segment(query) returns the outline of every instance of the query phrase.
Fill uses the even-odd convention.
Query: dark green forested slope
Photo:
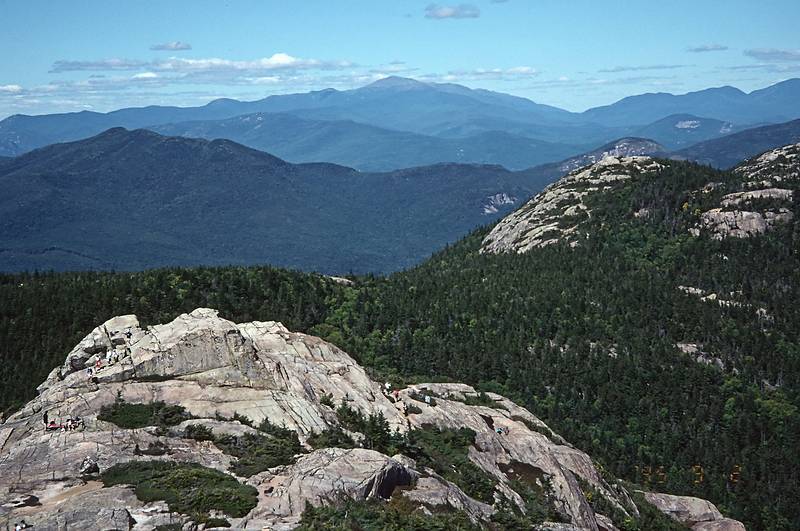
[[[321,277],[264,268],[164,270],[132,274],[81,274],[0,276],[0,346],[3,407],[18,405],[86,332],[110,315],[133,312],[150,324],[198,306],[214,306],[233,321],[279,319],[290,327],[324,336],[390,379],[435,378],[462,380],[505,393],[529,407],[571,442],[597,459],[613,474],[660,491],[703,496],[752,529],[789,530],[800,529],[800,313],[798,306],[800,227],[790,223],[754,239],[717,241],[688,235],[701,212],[719,203],[720,195],[736,188],[737,176],[683,163],[671,163],[656,179],[636,180],[592,199],[592,230],[576,249],[559,244],[522,255],[485,256],[477,252],[485,230],[473,234],[415,269],[385,278],[360,278],[355,287],[343,287]],[[701,363],[676,348],[678,342],[701,344],[708,356],[722,359],[725,369]],[[739,306],[703,301],[678,289],[681,284],[732,297]],[[693,193],[711,181],[729,183],[706,194]],[[652,213],[646,220],[631,214],[642,207]]]

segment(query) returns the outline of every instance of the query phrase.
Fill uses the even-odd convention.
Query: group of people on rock
[[[390,397],[394,396],[393,397],[395,401],[399,400],[399,389],[396,389],[392,390],[392,385],[390,382],[386,382],[384,386],[384,392],[385,396]]]
[[[48,415],[46,411],[43,416],[43,423],[45,427],[45,431],[72,431],[84,427],[84,421],[79,417],[68,417],[66,421],[62,423],[55,420],[48,420]]]
[[[25,529],[31,528],[32,526],[28,524],[23,520],[18,523],[15,523],[13,527],[14,531],[19,531]]]
[[[133,335],[131,328],[127,328],[124,333],[125,341],[125,347],[124,352],[113,346],[106,351],[105,356],[102,357],[98,356],[93,367],[88,367],[86,370],[87,378],[91,380],[99,370],[114,365],[130,351],[131,340]]]
[[[502,435],[508,435],[509,433],[509,427],[504,427],[498,426],[494,429],[496,433]]]
[[[88,367],[86,370],[87,378],[91,380],[97,372],[104,368],[109,367],[117,363],[123,355],[116,349],[112,348],[107,351],[103,357],[98,357],[95,362],[93,367]]]

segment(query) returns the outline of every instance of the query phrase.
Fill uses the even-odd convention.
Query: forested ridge
[[[479,230],[413,269],[387,277],[359,277],[352,288],[323,277],[269,268],[210,268],[157,270],[138,273],[79,273],[7,275],[0,277],[0,405],[8,410],[20,406],[73,346],[97,324],[116,314],[135,313],[147,324],[163,322],[201,305],[218,308],[223,316],[235,321],[280,320],[291,329],[317,334],[337,344],[382,377],[395,381],[444,379],[462,381],[505,394],[530,409],[573,444],[593,456],[609,473],[658,491],[705,497],[751,529],[800,530],[800,312],[798,305],[800,231],[794,222],[755,238],[717,240],[689,235],[701,212],[717,203],[721,194],[734,189],[739,176],[689,164],[671,162],[653,179],[638,179],[593,199],[591,227],[578,246],[554,245],[522,255],[483,255],[478,250],[487,230]],[[680,342],[699,345],[706,359],[720,362],[703,363],[676,347]],[[678,286],[698,288],[735,303],[701,300]],[[695,192],[711,181],[724,184],[706,195]],[[650,213],[643,219],[631,214],[643,208]]]

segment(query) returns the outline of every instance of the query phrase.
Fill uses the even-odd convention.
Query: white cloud
[[[10,84],[6,85],[0,85],[0,92],[9,93],[14,94],[23,92],[23,87],[19,85],[15,84]]]
[[[151,72],[142,72],[144,73],[139,73],[132,76],[132,79],[154,79],[159,77],[157,73]]]
[[[181,51],[190,50],[193,48],[190,44],[179,41],[174,41],[170,42],[151,45],[150,49],[156,51]]]
[[[517,75],[537,75],[538,71],[534,68],[527,66],[517,66],[519,67],[514,67],[507,70],[507,73]]]
[[[432,19],[454,19],[477,18],[481,15],[478,7],[472,4],[465,4],[461,4],[448,6],[449,5],[429,4],[425,10],[425,17]]]

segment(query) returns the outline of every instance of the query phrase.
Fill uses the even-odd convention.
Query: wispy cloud
[[[402,61],[392,61],[385,65],[380,65],[372,68],[368,71],[373,74],[390,75],[407,75],[418,71],[419,69],[408,65]]]
[[[147,66],[149,63],[145,61],[115,58],[107,59],[87,61],[79,60],[61,60],[54,62],[49,72],[52,73],[58,73],[74,71],[108,71],[131,70],[140,69]]]
[[[191,50],[192,46],[188,43],[183,42],[179,41],[170,42],[155,44],[150,47],[150,50],[159,51],[180,51]]]
[[[292,70],[313,69],[326,70],[353,67],[353,63],[346,61],[323,61],[315,59],[300,58],[284,53],[276,53],[271,56],[252,60],[235,60],[219,58],[204,58],[194,59],[171,57],[167,59],[151,61],[145,61],[113,58],[91,61],[60,60],[55,62],[49,72],[58,73],[80,71],[108,71],[145,70],[153,72],[168,72],[178,74],[187,74],[208,73],[212,72],[223,73],[249,72],[253,73],[274,70]]]
[[[647,65],[625,66],[618,66],[611,68],[598,70],[598,73],[616,73],[642,71],[655,70],[663,70],[678,69],[687,67],[691,65],[673,64],[662,64],[660,65]]]
[[[518,66],[509,68],[480,68],[468,70],[454,70],[443,73],[432,73],[416,76],[416,78],[423,81],[436,82],[458,83],[462,82],[483,80],[506,81],[510,81],[534,78],[539,75],[539,71],[533,67],[527,66]]]
[[[753,64],[737,65],[726,67],[727,70],[738,71],[762,71],[770,73],[779,73],[800,72],[800,64],[789,64],[767,63],[757,63]]]
[[[724,45],[718,44],[705,44],[697,46],[688,47],[686,51],[693,53],[702,53],[718,51],[725,51],[729,49],[729,47]]]
[[[748,49],[744,51],[744,55],[761,61],[774,62],[800,61],[800,50],[796,49],[757,48],[759,49]]]
[[[445,5],[435,4],[431,3],[425,8],[425,17],[431,19],[456,19],[477,18],[481,15],[478,7],[472,4]]]

